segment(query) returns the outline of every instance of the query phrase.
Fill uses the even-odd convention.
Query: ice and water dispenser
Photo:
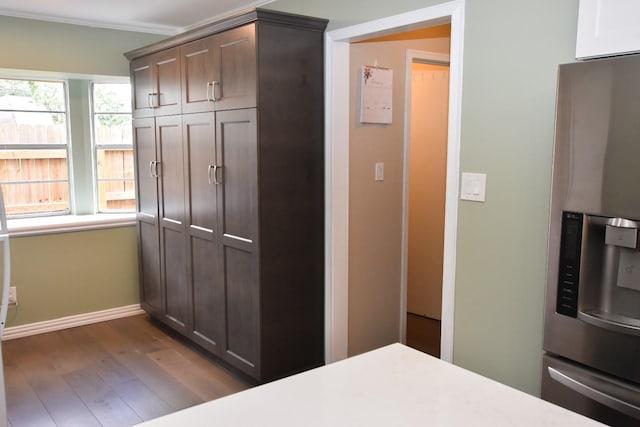
[[[593,325],[632,335],[640,335],[640,251],[638,250],[640,222],[628,219],[607,217],[564,211],[562,219],[562,227],[560,247],[560,258],[556,312],[562,314],[577,318]]]

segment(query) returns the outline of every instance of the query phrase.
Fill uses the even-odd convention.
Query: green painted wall
[[[78,232],[12,238],[10,243],[12,264],[11,277],[11,284],[17,288],[19,306],[10,308],[7,318],[7,326],[14,326],[135,304],[139,303],[136,228],[129,226],[117,228]]]
[[[574,61],[578,1],[473,0],[468,2],[465,40],[461,153],[462,171],[487,172],[487,201],[484,205],[468,202],[460,203],[458,237],[454,359],[456,363],[533,394],[539,393],[546,258],[557,68],[558,64]]]
[[[454,355],[455,363],[532,394],[539,394],[546,253],[557,67],[559,63],[572,62],[574,55],[578,0],[466,0],[463,71],[461,171],[487,173],[487,203],[459,202],[455,304]],[[371,0],[365,3],[340,0],[279,0],[267,6],[279,10],[331,19],[330,30],[436,4],[443,1]]]
[[[138,288],[137,244],[135,226],[90,231],[15,238],[11,240],[12,274],[12,285],[17,287],[19,306],[9,310],[7,326],[14,326],[139,303]],[[0,16],[0,70],[28,70],[50,72],[63,75],[129,76],[128,63],[122,53],[165,38],[161,35],[102,29]],[[90,153],[90,142],[86,128],[74,132],[73,150]],[[81,96],[80,85],[87,85],[86,81],[74,80],[70,86],[71,97]],[[90,176],[85,169],[75,177],[77,186],[85,185]],[[72,111],[72,120],[82,111]],[[87,99],[78,104],[88,108]],[[82,201],[82,210],[86,212],[86,201]]]
[[[129,76],[128,62],[123,55],[124,52],[149,44],[166,37],[153,34],[95,28],[76,25],[62,24],[18,18],[0,16],[0,68],[46,71],[60,73],[72,73]]]

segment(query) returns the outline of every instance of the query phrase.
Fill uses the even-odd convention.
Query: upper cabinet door
[[[183,46],[180,53],[182,64],[182,94],[183,112],[187,113],[249,108],[256,106],[256,59],[255,24],[250,24],[189,43]]]
[[[131,63],[131,75],[134,88],[133,97],[133,116],[137,118],[178,114],[182,112],[181,103],[180,60],[178,47],[135,59]]]
[[[225,110],[256,107],[257,68],[256,61],[255,24],[251,24],[216,35],[216,53],[218,61],[219,84],[215,86],[216,110]]]
[[[578,22],[576,49],[576,58],[582,59],[631,53],[640,51],[640,1],[636,0],[580,0]]]
[[[182,101],[183,113],[206,112],[215,110],[214,101],[214,82],[218,79],[216,71],[217,67],[215,60],[215,35],[183,45],[180,49],[180,53],[182,70]]]
[[[181,89],[180,66],[179,48],[173,48],[158,53],[154,55],[153,65],[156,72],[156,77],[157,89],[154,97],[155,101],[154,110],[156,116],[180,114],[182,112],[181,103]]]
[[[133,116],[137,118],[148,117],[154,116],[151,95],[155,89],[154,76],[152,62],[150,57],[141,57],[130,62],[130,71],[132,83],[132,104]]]

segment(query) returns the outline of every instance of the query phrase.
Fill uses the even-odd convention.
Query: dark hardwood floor
[[[407,313],[406,344],[411,347],[438,358],[440,357],[441,347],[441,324],[440,320],[430,318],[413,314],[414,313]]]
[[[3,348],[8,418],[11,427],[70,426],[129,426],[249,388],[250,384],[149,321],[146,314],[2,342]]]

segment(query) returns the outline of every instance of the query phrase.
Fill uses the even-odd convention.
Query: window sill
[[[84,215],[66,215],[46,217],[11,219],[7,221],[7,224],[10,237],[15,237],[39,235],[93,230],[109,228],[131,226],[135,225],[136,213],[128,213],[124,214],[106,214]]]

